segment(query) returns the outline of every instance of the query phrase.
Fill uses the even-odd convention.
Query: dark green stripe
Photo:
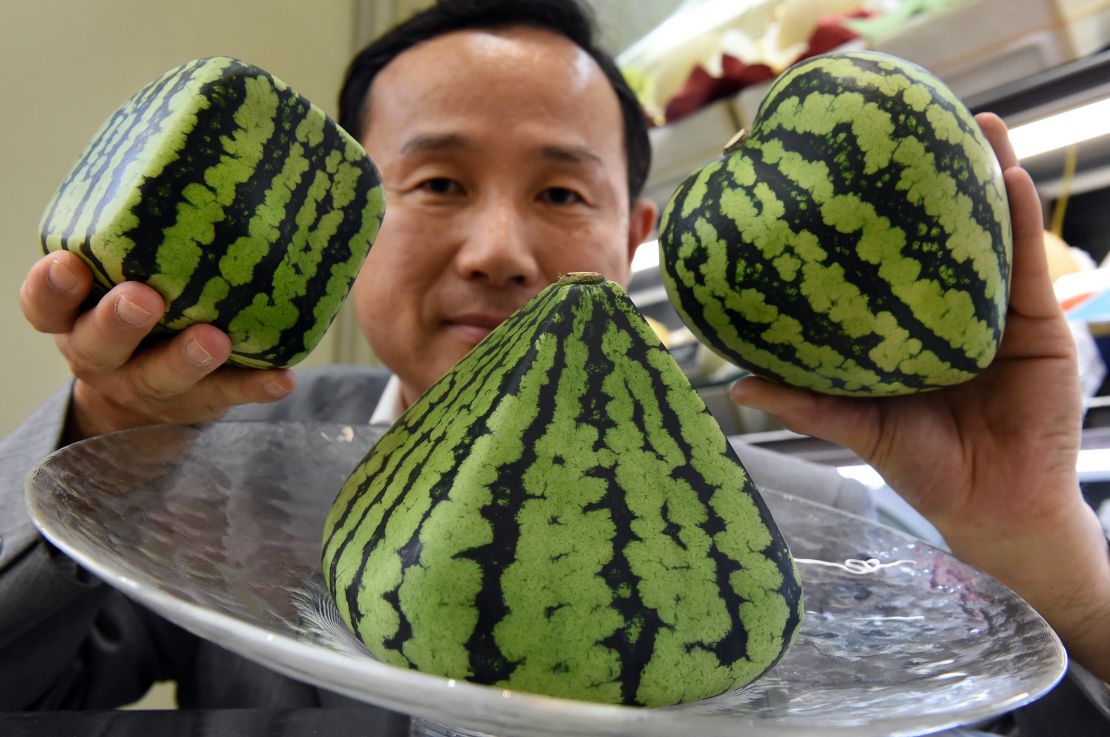
[[[870,175],[863,175],[863,154],[855,146],[850,126],[846,124],[826,137],[783,130],[757,130],[755,135],[767,135],[809,161],[838,161],[830,170],[834,192],[868,192],[867,200],[874,205],[877,213],[894,223],[923,223],[925,232],[906,233],[908,242],[901,252],[921,265],[921,278],[937,280],[944,288],[957,289],[970,295],[983,294],[985,285],[970,263],[956,264],[943,249],[929,259],[928,241],[943,240],[945,232],[937,218],[929,216],[922,206],[912,205],[896,187],[901,168],[893,164]],[[843,263],[847,271],[846,281],[857,284],[872,297],[872,313],[886,310],[897,316],[900,325],[925,343],[925,349],[967,371],[974,372],[980,367],[925,327],[878,276],[878,266],[860,260],[855,247],[856,234],[841,234],[834,228],[814,226],[815,221],[798,215],[805,210],[812,214],[819,205],[808,191],[780,176],[775,166],[759,166],[758,145],[749,145],[744,152],[756,161],[759,182],[770,186],[787,207],[786,219],[795,233],[805,228],[818,234],[821,246],[832,254],[827,262]],[[806,329],[805,340],[814,345],[829,345],[882,375],[891,374],[868,361],[866,352],[883,341],[880,336],[845,341],[835,337],[840,328],[809,308],[794,283],[780,280],[770,261],[758,257],[754,249],[735,246],[744,240],[725,219],[714,212],[716,200],[722,193],[720,179],[704,199],[705,211],[681,216],[675,211],[668,213],[665,241],[677,242],[679,222],[692,223],[701,213],[717,226],[724,240],[734,242],[730,263],[754,263],[742,285],[757,289],[784,312],[797,318]],[[986,199],[973,173],[964,170],[963,150],[936,140],[928,148],[972,202],[978,203],[974,217],[996,242],[1003,242],[1002,232]],[[1001,323],[995,300],[972,299],[976,317],[990,326],[997,340],[1001,336]],[[700,319],[701,311],[686,285],[678,284],[679,302],[704,335],[716,334],[712,326]],[[895,138],[917,135],[929,124],[923,116],[896,117]],[[760,323],[741,333],[789,363],[795,363],[790,346],[764,344],[758,336],[765,326]],[[792,79],[792,84],[827,93],[840,78],[831,81],[817,71]],[[788,96],[784,94],[769,100],[765,112],[769,119]],[[734,351],[729,358],[767,374],[767,367],[756,367]],[[1004,253],[998,253],[995,260],[1004,280],[1008,278]],[[688,258],[685,266],[695,274],[706,259]],[[922,386],[921,378],[901,376],[910,385]],[[687,182],[675,200],[682,203],[690,188]],[[672,272],[677,259],[663,255]],[[743,325],[743,320],[734,316],[734,324]]]
[[[473,595],[478,619],[466,645],[471,654],[470,663],[473,679],[484,683],[495,683],[508,679],[519,664],[505,657],[496,641],[495,626],[512,613],[506,604],[501,574],[517,558],[517,547],[520,542],[519,514],[529,495],[522,482],[525,473],[536,461],[535,446],[545,431],[547,420],[543,413],[536,412],[521,437],[524,452],[512,462],[498,468],[496,478],[489,486],[491,501],[479,511],[493,532],[491,543],[472,547],[457,556],[476,561],[483,572],[481,588]],[[500,397],[520,395],[522,379],[532,371],[537,352],[533,346],[505,377],[495,393]],[[562,365],[563,348],[572,324],[569,320],[559,323],[543,322],[541,331],[557,339],[554,366]],[[553,407],[556,400],[559,386],[558,376],[548,374],[549,380],[541,392],[538,407]],[[489,426],[490,414],[482,419],[481,436],[496,431]]]
[[[957,185],[959,193],[966,195],[974,206],[972,217],[979,226],[993,235],[998,243],[1000,226],[990,205],[991,196],[1005,200],[1005,193],[997,190],[985,197],[984,190],[994,189],[994,183],[980,180],[969,166],[964,148],[946,141],[936,130],[930,116],[942,110],[949,114],[964,136],[987,144],[976,122],[957,101],[948,99],[935,79],[932,84],[904,78],[906,88],[915,85],[927,87],[932,97],[928,107],[919,112],[908,107],[901,96],[889,96],[879,92],[860,80],[834,74],[815,61],[791,81],[790,94],[769,95],[761,122],[770,125],[780,107],[789,100],[802,98],[795,91],[838,94],[857,92],[889,114],[894,127],[891,138],[895,140],[916,140],[933,156],[938,173],[949,174]],[[896,209],[906,201],[905,193],[896,190],[897,176],[890,177],[885,186],[879,187],[882,172],[861,181],[855,181],[855,174],[863,172],[863,156],[855,145],[850,126],[839,128],[849,153],[859,153],[832,171],[837,177],[837,191],[882,192],[871,201],[878,208],[893,204],[892,222],[901,222]],[[781,129],[766,130],[757,125],[752,137],[768,136],[788,142],[793,138],[798,142],[786,147],[802,154],[809,160],[834,162],[843,150],[833,135],[828,138],[789,132]],[[849,63],[859,71],[894,78],[902,76],[891,71],[884,59],[863,57],[840,57],[837,62]],[[1008,281],[1008,262],[999,254],[996,266]],[[906,217],[917,219],[925,217],[921,208],[914,208]],[[932,226],[936,221],[935,217],[926,219]],[[901,173],[895,166],[894,174]]]
[[[103,210],[107,204],[113,201],[120,188],[122,176],[131,157],[130,152],[140,149],[143,143],[162,132],[163,124],[180,111],[174,104],[174,96],[189,85],[194,75],[203,65],[191,65],[181,73],[156,86],[150,95],[136,107],[116,141],[106,149],[99,164],[90,167],[83,199],[75,211],[75,216],[82,215],[90,205],[89,199],[100,180],[107,176],[109,184],[93,208],[93,214],[80,242],[87,247],[101,222]],[[123,160],[117,162],[117,156],[122,156]]]
[[[304,291],[287,302],[296,310],[297,320],[283,331],[284,335],[307,336],[318,321],[314,311],[322,296],[327,295],[333,267],[351,259],[351,241],[361,229],[366,212],[357,200],[338,210],[342,219],[339,227],[322,249],[308,238],[319,225],[321,217],[334,208],[327,193],[331,183],[321,173],[314,177],[304,176],[297,183],[278,229],[280,241],[269,245],[269,254],[254,267],[252,283],[231,286],[230,291],[220,305],[220,313],[230,318],[251,304],[258,297],[255,282],[276,283],[278,270],[295,256],[294,249],[315,258],[314,272],[308,273]],[[247,359],[281,366],[307,348],[300,341],[280,340],[273,345],[252,350],[240,349],[238,355]],[[328,120],[324,127],[324,140],[320,146],[305,146],[305,154],[311,169],[322,168],[329,153],[345,145],[335,125]],[[380,183],[368,161],[356,162],[359,167],[358,195],[362,202],[368,202],[372,189]],[[316,205],[311,224],[304,228],[304,242],[297,244],[296,237],[303,226],[299,222],[303,207],[312,207],[308,191],[319,188],[322,183],[324,188]],[[281,161],[280,151],[295,143],[290,130],[288,139],[267,143],[266,160]],[[199,298],[203,280],[197,280],[198,286],[179,298],[183,308],[196,303]],[[308,103],[302,100],[289,112],[300,120],[309,115]],[[228,216],[249,217],[251,213],[247,207],[242,213]]]
[[[91,191],[98,179],[89,173],[97,166],[102,170],[112,159],[121,146],[128,142],[133,129],[142,123],[150,99],[155,96],[169,80],[171,73],[141,90],[126,103],[115,111],[95,134],[62,182],[44,218],[45,230],[60,237],[63,247],[67,248],[77,221],[85,210]],[[63,224],[56,221],[56,211],[59,204],[68,201],[68,193],[82,187],[82,196],[77,207],[70,212],[70,222]]]
[[[889,114],[894,125],[893,140],[918,140],[935,159],[938,172],[950,174],[956,183],[960,194],[967,195],[974,207],[972,216],[976,223],[998,239],[999,226],[984,190],[994,188],[994,183],[980,180],[969,166],[964,148],[949,142],[938,134],[930,117],[942,109],[957,123],[960,131],[966,137],[986,142],[976,122],[960,103],[944,94],[938,80],[928,84],[923,80],[905,79],[906,87],[920,85],[929,88],[931,100],[927,108],[919,112],[909,108],[900,96],[887,96],[858,80],[833,74],[814,61],[793,83],[805,90],[821,93],[856,91]],[[805,143],[787,147],[802,153],[811,160],[835,161],[840,150],[831,136],[826,139],[811,135]],[[863,171],[861,154],[847,165],[832,169],[838,177],[838,191],[872,191],[879,176],[873,176],[864,184],[855,184],[853,174]],[[881,58],[846,57],[845,60],[861,71],[890,77],[898,77]],[[880,196],[874,198],[874,205],[905,203],[905,194],[893,189],[897,179],[892,177]],[[783,103],[802,95],[784,94],[768,97],[766,113],[760,120],[771,120]],[[769,135],[788,141],[791,134],[780,129],[773,133],[757,128],[757,135]],[[998,268],[1008,282],[1008,262],[999,254]],[[849,142],[853,141],[851,131],[846,127],[840,130]],[[921,218],[921,210],[915,209],[908,217]],[[995,191],[993,196],[1004,199],[1005,192]]]
[[[694,650],[713,654],[731,677],[748,679],[780,655],[798,620],[798,591],[789,554],[747,477],[711,416],[626,297],[613,286],[571,285],[550,289],[505,323],[426,393],[368,455],[338,497],[327,522],[323,558],[325,576],[345,618],[380,658],[425,669],[427,651],[464,653],[462,670],[447,675],[532,690],[565,689],[564,694],[647,704],[680,701],[689,684],[667,678]],[[428,628],[437,611],[405,611],[407,595],[422,598],[421,607],[435,606],[435,594],[406,587],[406,573],[421,580],[436,564],[475,560],[481,576],[467,575],[466,589],[445,592],[467,624],[440,643]],[[467,478],[491,497],[457,520],[464,532],[446,550],[423,542],[421,529],[444,500],[463,505],[468,493],[454,494],[464,474],[480,469],[482,478]],[[541,647],[529,655],[528,633],[545,642],[566,630],[562,608],[583,606],[575,595],[581,585],[591,588],[604,624],[584,627],[597,639],[565,653]],[[588,569],[568,577],[562,552],[551,552],[523,529],[553,542],[578,515],[605,520],[597,529],[604,539],[583,540]],[[752,652],[740,610],[748,605],[734,590],[731,576],[748,577],[752,590],[793,596],[771,620],[752,622],[761,644]],[[644,488],[623,488],[635,468],[605,436],[610,431],[659,460],[672,476],[655,475]],[[556,466],[567,451],[587,491],[579,504],[560,502],[559,493],[578,494],[579,482],[567,478],[548,488],[526,488],[526,479],[548,461]],[[652,609],[672,606],[656,587],[652,568],[662,564],[671,583],[696,570],[687,591],[676,588],[673,615]],[[700,641],[690,614],[703,604],[711,602],[714,634]],[[487,441],[496,433],[513,449],[476,459],[471,456],[478,441]],[[692,552],[686,542],[707,550],[706,559],[666,562],[672,553]],[[504,413],[506,399],[526,397],[531,414]],[[443,469],[444,477],[415,478],[429,468]],[[391,579],[381,578],[371,559],[383,562]],[[697,698],[716,685],[697,684]],[[549,563],[559,579],[543,579]],[[359,598],[384,620],[360,609]],[[401,496],[407,494],[408,508],[401,518]],[[778,630],[780,618],[792,623],[789,630]]]
[[[758,149],[749,153],[759,172],[760,182],[771,187],[781,201],[802,205],[787,211],[784,219],[796,234],[806,229],[815,234],[828,255],[824,263],[835,263],[844,267],[846,281],[859,285],[869,301],[871,313],[890,312],[900,326],[922,342],[924,347],[959,370],[976,372],[978,364],[923,324],[916,313],[893,293],[892,286],[879,275],[881,264],[866,263],[858,254],[859,232],[842,233],[809,215],[821,205],[772,165],[762,165]],[[741,285],[764,289],[768,301],[802,322],[806,342],[817,345],[830,345],[845,355],[852,355],[854,348],[859,350],[857,362],[882,374],[894,374],[910,385],[920,385],[920,377],[882,370],[867,357],[866,351],[883,340],[875,333],[863,339],[837,338],[842,329],[827,316],[813,310],[807,300],[797,292],[799,282],[785,283],[778,279],[776,270],[768,260],[759,258],[758,250],[750,246],[738,246],[744,242],[744,235],[732,229],[730,222],[725,237],[732,245],[733,258],[762,264],[762,278],[757,282],[746,282]],[[881,174],[856,187],[857,191],[866,191],[877,212],[894,224],[923,223],[930,229],[940,229],[939,223],[921,208],[906,201],[894,187],[896,174],[883,183]],[[921,239],[906,231],[907,241],[900,252],[921,264],[921,278],[941,278],[937,272],[941,266],[950,265],[962,281],[975,281],[974,288],[962,290],[974,295],[983,291],[982,283],[969,265],[956,265],[941,251],[932,261],[923,257]],[[1000,335],[1001,329],[986,300],[973,300],[976,317],[992,324],[996,335]],[[832,169],[836,191],[850,191],[843,189],[842,168]],[[860,161],[850,161],[846,167],[862,171]],[[844,152],[862,157],[857,151],[847,148]],[[762,342],[754,335],[753,342]]]
[[[379,506],[391,492],[410,487],[423,470],[421,450],[431,447],[454,454],[456,465],[469,453],[469,444],[463,443],[449,449],[443,446],[442,435],[451,428],[441,418],[471,408],[471,402],[486,402],[497,393],[488,390],[488,384],[499,380],[500,375],[511,367],[517,359],[508,360],[507,352],[513,349],[512,334],[487,346],[488,350],[478,353],[472,373],[450,373],[427,391],[430,397],[452,397],[452,402],[430,402],[424,405],[438,417],[405,413],[388,435],[405,440],[406,450],[387,459],[393,464],[388,471],[380,468],[353,489],[343,488],[340,496],[349,499],[336,519],[329,522],[330,533],[325,543],[325,558],[329,582],[337,581],[339,562],[349,555],[355,555],[361,561],[349,579],[355,582],[363,581],[369,557],[381,540],[400,500],[399,496],[385,509]],[[360,586],[347,587],[347,611],[353,628],[357,630],[363,615],[353,595]],[[376,518],[369,542],[361,551],[351,550],[356,534],[367,522],[372,514]],[[526,330],[539,310],[530,310],[522,315],[521,330]],[[373,455],[383,448],[380,440],[368,460],[373,466]],[[363,510],[355,520],[356,498]],[[459,377],[466,377],[466,384],[456,385]],[[445,478],[440,484],[450,484],[451,478]]]
[[[258,285],[275,285],[275,273],[293,246],[292,237],[296,229],[295,219],[313,181],[313,176],[297,175],[288,202],[282,209],[274,241],[250,234],[250,221],[258,215],[272,187],[286,187],[287,168],[293,161],[289,154],[297,142],[293,132],[308,111],[308,105],[289,91],[272,90],[278,97],[278,109],[274,118],[275,130],[267,140],[257,142],[262,148],[261,160],[248,179],[236,185],[234,199],[224,210],[224,218],[215,223],[213,243],[224,243],[242,247],[239,238],[253,239],[253,252],[257,257],[249,280],[237,284],[223,279],[220,260],[227,254],[227,248],[202,249],[209,266],[198,266],[197,277],[189,280],[180,294],[171,302],[165,321],[170,324],[199,306],[203,309],[218,308],[218,317],[212,322],[230,333],[237,346],[243,338],[231,329],[231,320],[260,296]],[[205,304],[202,295],[209,284],[209,279],[217,279],[225,285],[227,295],[213,305]],[[246,100],[245,78],[235,84],[236,96],[227,109],[227,118],[230,125],[235,125],[233,117]],[[310,172],[325,154],[321,149],[306,149],[296,163]],[[260,356],[272,355],[274,346],[281,346],[280,332],[273,343],[253,352]],[[250,76],[273,89],[273,80],[262,72]],[[285,353],[295,354],[303,350],[303,345],[290,346],[287,341]]]
[[[196,112],[196,124],[189,133],[176,158],[166,164],[158,176],[143,180],[138,206],[133,212],[138,221],[121,236],[145,247],[131,249],[123,259],[124,278],[144,281],[161,272],[158,262],[159,253],[165,241],[165,234],[178,220],[180,212],[177,204],[183,201],[185,188],[198,183],[198,175],[218,164],[225,153],[220,137],[232,135],[238,128],[233,116],[245,100],[246,92],[242,85],[230,83],[228,75],[242,72],[243,67],[238,65],[227,71],[224,77],[205,86],[203,91],[209,106]],[[171,299],[167,305],[168,313],[163,322],[171,322],[178,309]]]
[[[372,513],[377,517],[369,544],[361,551],[351,551],[359,556],[360,564],[351,577],[351,581],[364,581],[370,553],[381,544],[393,516],[402,500],[399,494],[385,509],[380,506],[391,490],[411,488],[423,470],[423,463],[426,459],[421,450],[431,447],[453,454],[455,469],[465,460],[473,441],[486,432],[484,423],[494,406],[490,399],[500,393],[489,385],[500,385],[506,373],[520,361],[529,361],[529,356],[510,358],[515,334],[534,326],[533,318],[543,314],[538,310],[528,310],[519,330],[488,346],[488,352],[479,353],[472,372],[450,374],[428,390],[431,396],[451,397],[451,401],[427,403],[436,417],[412,417],[406,412],[393,429],[405,438],[407,448],[397,459],[389,473],[378,473],[367,478],[352,494],[352,498],[365,497],[362,515],[356,521],[350,518],[355,505],[347,504],[338,519],[331,526],[332,533],[325,545],[325,551],[331,550],[330,580],[335,580],[338,562],[346,556],[357,531],[363,528]],[[443,445],[443,434],[450,429],[446,419],[464,410],[474,410],[479,414],[461,442],[451,449]],[[447,473],[432,490],[430,508],[442,500],[442,494],[450,489],[454,477]],[[352,598],[347,602],[352,624],[357,629],[364,614]],[[337,543],[333,539],[342,530],[347,530],[344,538]],[[455,385],[458,376],[467,376],[466,384]],[[398,610],[401,620],[405,614]]]
[[[720,490],[707,480],[694,463],[694,447],[686,437],[683,421],[672,407],[668,397],[669,388],[658,371],[651,371],[654,391],[650,397],[654,402],[654,408],[662,417],[664,430],[677,445],[683,462],[676,465],[672,474],[672,479],[684,481],[695,492],[708,517],[701,527],[711,540],[726,530],[726,526],[713,507],[713,496]],[[725,603],[725,609],[731,621],[729,629],[731,635],[710,643],[703,643],[704,647],[715,655],[721,664],[728,667],[747,657],[747,632],[740,615],[740,606],[744,600],[737,595],[729,577],[741,569],[740,564],[725,554],[714,544],[709,551],[716,573],[717,594]],[[744,489],[729,490],[728,493],[752,493],[764,525],[773,530],[775,523],[748,479]],[[660,349],[642,341],[634,345],[628,356],[634,362],[645,367],[650,367],[649,353]],[[612,309],[616,321],[624,331],[638,332],[638,328],[615,303]],[[733,459],[737,466],[741,466],[728,443],[722,443],[721,452]],[[676,538],[676,543],[685,548],[681,541]],[[787,574],[784,579],[790,580],[793,575]],[[647,397],[639,397],[642,403]]]
[[[183,185],[202,181],[201,176],[207,169],[219,163],[227,153],[220,139],[243,130],[235,120],[235,115],[243,109],[248,99],[245,83],[248,78],[263,81],[272,87],[272,78],[259,70],[243,70],[211,85],[201,93],[212,98],[213,105],[204,113],[185,145],[185,151],[195,151],[195,162],[177,160],[182,163],[180,178]],[[275,134],[265,141],[258,142],[264,153],[248,179],[237,184],[231,204],[223,208],[223,218],[215,223],[212,244],[232,244],[245,233],[251,220],[257,213],[266,192],[282,170],[291,138],[275,128]],[[189,280],[180,294],[169,302],[163,321],[169,325],[181,318],[189,308],[199,304],[208,278],[220,274],[220,259],[226,252],[226,247],[205,249],[195,277]],[[132,262],[137,273],[158,274],[158,249],[144,250],[142,257]],[[219,326],[226,331],[228,319],[242,307],[230,296],[219,303]],[[300,116],[304,112],[297,109],[295,98],[281,97],[275,123],[290,115]],[[281,258],[284,250],[281,244],[259,242],[256,247],[267,254],[262,261],[271,263]],[[256,278],[246,284],[231,289],[250,293],[245,302],[258,293],[258,284],[271,284],[272,278]],[[151,224],[151,232],[161,232],[161,222]],[[173,192],[174,201],[180,199],[182,189]],[[191,166],[197,167],[189,176]]]
[[[168,72],[142,89],[113,113],[102,127],[102,132],[95,135],[92,144],[84,151],[63,183],[63,187],[83,175],[87,177],[98,159],[112,160],[121,147],[134,138],[133,134],[145,120],[149,128],[150,119],[146,117],[153,107],[153,101],[159,98],[167,100],[176,92],[184,88],[196,75],[197,71],[205,66],[211,59],[197,59]],[[164,109],[166,105],[160,104],[158,110]]]
[[[74,169],[72,179],[62,187],[66,190],[79,186],[83,187],[79,201],[73,208],[71,219],[67,225],[52,229],[59,233],[63,246],[69,250],[78,250],[87,259],[97,275],[102,289],[106,290],[114,281],[90,246],[93,233],[100,227],[103,208],[113,198],[128,160],[127,151],[139,147],[149,137],[157,134],[166,120],[170,119],[177,110],[170,105],[174,95],[189,84],[197,71],[203,68],[205,60],[199,60],[182,68],[180,73],[168,75],[138,93],[132,103],[126,104],[117,120],[89,149],[86,155]],[[96,204],[94,212],[80,241],[75,243],[77,223],[88,212],[95,187],[105,177],[110,177],[111,182]]]
[[[595,474],[608,482],[605,496],[582,511],[606,510],[615,526],[613,540],[626,543],[613,545],[612,558],[602,566],[600,574],[612,593],[611,607],[619,613],[622,624],[601,643],[616,653],[621,667],[619,683],[623,703],[637,703],[643,671],[653,656],[658,635],[665,625],[658,612],[648,606],[641,595],[640,576],[627,556],[627,543],[640,539],[634,530],[638,517],[629,506],[627,496],[630,490],[622,489],[616,478],[616,468],[598,467]],[[599,335],[586,334],[578,337],[592,352],[588,364],[592,370],[591,384],[583,394],[584,415],[579,421],[599,424],[601,428],[614,427],[604,384],[606,376],[619,368],[604,352],[604,332]],[[666,409],[666,390],[648,364],[646,345],[634,341],[626,358],[631,362],[643,365],[654,378],[652,395],[639,395],[629,386],[629,395],[633,401],[633,416],[640,418],[626,432],[645,427],[644,409],[649,403],[656,409]],[[623,308],[610,293],[595,290],[591,306],[595,314],[587,325],[587,329],[607,328],[611,321],[619,330],[634,335],[638,333],[637,326],[631,324]],[[679,424],[673,413],[663,412],[664,427],[673,433]],[[604,436],[599,433],[598,442],[603,442]],[[682,545],[675,535],[676,544]]]

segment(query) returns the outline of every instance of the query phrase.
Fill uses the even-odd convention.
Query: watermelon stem
[[[731,154],[741,147],[748,138],[748,130],[741,128],[729,141],[723,149],[723,154],[727,156]]]
[[[603,283],[606,279],[602,274],[595,272],[569,272],[564,274],[560,278],[560,283],[569,284],[575,283],[584,284],[594,284]]]

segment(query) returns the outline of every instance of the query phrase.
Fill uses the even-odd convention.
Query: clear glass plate
[[[800,564],[807,613],[796,642],[773,671],[746,688],[704,701],[662,709],[597,705],[471,684],[384,665],[363,652],[332,620],[318,572],[323,519],[341,483],[380,433],[380,428],[326,424],[225,422],[196,426],[161,426],[114,434],[69,446],[48,457],[29,478],[27,493],[32,516],[48,539],[91,571],[136,600],[199,635],[293,677],[363,700],[462,729],[509,737],[564,735],[831,735],[915,735],[974,722],[1025,704],[1052,687],[1065,671],[1066,658],[1058,638],[1027,604],[993,579],[917,539],[875,523],[770,490],[764,495]]]

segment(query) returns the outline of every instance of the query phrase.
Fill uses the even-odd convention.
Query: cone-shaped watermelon
[[[378,231],[385,207],[379,174],[362,147],[314,104],[263,70],[224,56],[192,61],[170,71],[137,93],[102,125],[46,207],[40,228],[44,251],[67,249],[81,256],[92,268],[98,298],[121,281],[141,281],[161,292],[167,307],[158,332],[171,335],[196,322],[213,323],[231,336],[231,363],[249,367],[278,367],[296,364],[316,346],[339,310]]]
[[[787,70],[769,90],[746,137],[719,159],[690,176],[677,190],[663,214],[659,241],[662,278],[677,312],[700,339],[731,362],[776,381],[826,393],[870,396],[906,394],[968,381],[991,363],[1001,339],[1007,310],[1011,256],[1011,223],[1001,170],[990,145],[969,112],[941,81],[917,65],[877,52],[843,52],[808,59]]]
[[[594,274],[566,276],[509,318],[422,396],[365,457],[341,490],[325,523],[323,575],[345,621],[376,657],[386,662],[458,679],[575,699],[656,706],[707,698],[744,685],[766,671],[787,649],[802,617],[801,593],[794,562],[768,511],[724,435],[687,379],[620,287]]]

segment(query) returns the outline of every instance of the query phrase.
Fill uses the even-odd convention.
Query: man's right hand
[[[287,395],[296,385],[291,370],[263,370],[222,367],[230,354],[230,338],[218,328],[205,324],[194,324],[173,338],[140,347],[140,343],[153,331],[164,311],[164,301],[157,291],[140,283],[128,282],[116,286],[91,309],[81,311],[93,285],[91,269],[77,256],[64,250],[45,255],[32,266],[21,288],[20,301],[24,316],[37,331],[52,334],[76,379],[65,438],[69,442],[122,429],[156,423],[186,423],[219,419],[232,405],[274,401]]]

